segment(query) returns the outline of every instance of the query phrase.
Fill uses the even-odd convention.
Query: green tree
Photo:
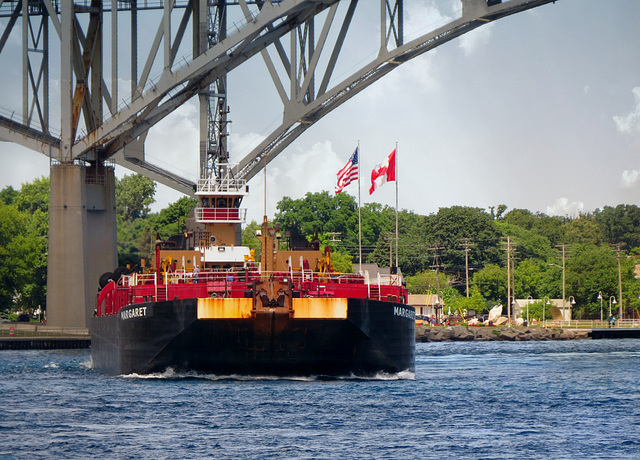
[[[358,208],[354,197],[345,193],[333,195],[326,191],[316,193],[307,193],[303,199],[294,199],[285,196],[278,204],[274,222],[281,225],[282,230],[309,238],[314,235],[317,230],[320,235],[334,234],[330,244],[333,249],[342,253],[349,254],[357,263],[359,252],[358,217]],[[371,262],[377,258],[370,255],[374,247],[385,232],[395,231],[395,212],[392,208],[375,203],[368,203],[361,208],[363,260]]]
[[[531,211],[524,209],[513,209],[506,214],[502,220],[504,224],[507,224],[517,226],[527,230],[533,230],[536,224],[536,217]]]
[[[0,310],[7,311],[17,308],[26,309],[33,309],[40,305],[44,306],[46,297],[46,239],[34,234],[28,213],[19,211],[16,206],[7,205],[0,201],[0,258],[3,262],[0,266]]]
[[[495,220],[499,220],[503,218],[504,214],[508,208],[507,206],[503,204],[499,204],[496,208],[496,206],[491,206],[487,209],[489,209],[491,218]]]
[[[196,207],[197,203],[196,199],[184,196],[156,214],[149,215],[148,222],[149,227],[154,229],[157,228],[163,240],[175,234],[181,233],[184,225],[189,215],[190,211]]]
[[[23,184],[19,192],[8,186],[0,194],[0,204],[10,202],[12,206],[3,206],[0,212],[3,216],[0,220],[0,257],[3,261],[0,279],[1,303],[0,308],[19,308],[27,310],[35,309],[39,305],[44,308],[46,304],[47,260],[47,240],[49,225],[48,217],[49,199],[49,178],[42,177],[30,183]]]
[[[48,213],[49,207],[49,186],[50,182],[49,178],[42,177],[30,183],[23,184],[19,193],[14,199],[14,203],[19,210],[23,212],[32,213],[38,211]]]
[[[535,230],[531,230],[501,221],[496,224],[504,237],[511,236],[511,241],[514,245],[513,249],[519,259],[523,260],[528,258],[546,261],[548,259],[554,256],[555,252],[548,238],[539,234]]]
[[[361,214],[362,216],[362,241],[364,247],[373,248],[384,234],[395,233],[395,210],[391,207],[382,205],[378,203],[367,203],[362,206]],[[402,211],[398,214],[402,215]]]
[[[115,189],[116,195],[116,213],[124,220],[133,220],[139,218],[145,218],[150,211],[150,205],[155,202],[154,196],[156,189],[156,185],[154,181],[139,174],[125,176],[121,179],[116,179]]]
[[[557,305],[549,300],[550,299],[543,299],[545,298],[534,301],[533,303],[528,304],[528,310],[530,321],[534,319],[539,321],[548,320],[552,320],[552,307]],[[523,314],[526,320],[526,305]]]
[[[501,235],[495,222],[487,212],[479,208],[455,206],[448,208],[441,208],[435,216],[432,226],[431,240],[442,248],[439,252],[446,271],[461,273],[466,269],[465,252],[465,243],[468,243],[468,255],[471,266],[481,267],[488,263],[499,263],[502,259],[502,254],[499,248]]]
[[[12,204],[19,193],[19,192],[15,190],[12,186],[8,186],[1,190],[0,191],[0,201],[1,201],[5,204]]]
[[[249,247],[251,249],[255,250],[255,254],[256,260],[259,260],[261,249],[260,241],[256,235],[256,232],[262,227],[255,221],[251,221],[242,231],[242,245]]]
[[[419,294],[436,293],[439,285],[441,290],[451,285],[450,281],[444,273],[440,272],[438,273],[434,270],[428,270],[412,275],[406,276],[405,279],[408,291],[412,294]]]
[[[514,272],[514,278],[515,284],[514,289],[516,298],[524,298],[531,296],[534,298],[542,298],[546,296],[553,298],[557,298],[561,297],[562,288],[561,279],[561,271],[542,260],[529,258],[522,261],[516,265]]]
[[[353,273],[353,259],[351,255],[339,252],[340,251],[331,251],[331,264],[334,271],[341,273]]]
[[[571,254],[566,263],[566,285],[567,295],[573,295],[576,301],[574,309],[574,317],[585,319],[600,319],[600,303],[597,298],[600,291],[606,301],[612,295],[617,297],[618,289],[618,276],[617,263],[608,246],[582,245],[574,245],[571,249]]]
[[[495,264],[487,264],[484,268],[473,275],[473,286],[477,289],[490,305],[503,304],[507,301],[507,271],[505,267],[501,267]]]
[[[584,244],[599,245],[605,242],[605,237],[600,228],[595,218],[592,214],[584,213],[586,214],[580,214],[576,219],[568,219],[563,225],[563,230],[565,237],[565,242],[568,244]]]
[[[619,205],[614,208],[607,206],[600,210],[594,211],[594,217],[600,229],[604,235],[606,242],[612,244],[621,243],[625,244],[628,248],[640,247],[640,232],[637,231],[640,226],[640,207],[633,205]]]
[[[488,307],[485,300],[477,289],[472,290],[469,298],[460,294],[460,292],[452,287],[448,287],[443,290],[441,294],[447,308],[447,313],[450,308],[452,314],[458,314],[462,316],[468,316],[473,309],[476,315],[484,313],[488,311]]]
[[[403,210],[398,213],[399,230],[398,253],[398,262],[404,275],[413,275],[428,269],[433,265],[429,251],[430,243],[426,236],[430,223],[430,217],[421,216],[409,211]],[[395,211],[388,207],[381,210],[384,221],[380,221],[380,229],[377,242],[373,251],[366,260],[384,267],[395,264]]]
[[[289,230],[305,236],[314,234],[317,229],[320,233],[335,232],[345,235],[355,231],[357,237],[357,204],[352,196],[342,193],[332,196],[326,191],[316,193],[308,192],[303,199],[295,200],[285,196],[277,205],[278,210],[273,221],[279,223],[283,229]]]
[[[488,306],[485,300],[479,291],[476,288],[471,290],[470,296],[469,298],[460,296],[460,298],[458,301],[460,308],[465,309],[469,312],[471,310],[475,310],[476,314],[482,314],[488,312]]]

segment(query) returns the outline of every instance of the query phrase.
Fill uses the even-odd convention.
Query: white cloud
[[[309,149],[292,146],[267,165],[267,216],[273,216],[276,212],[276,205],[285,195],[297,199],[303,197],[306,192],[315,193],[325,190],[329,190],[333,187],[336,173],[348,159],[348,155],[343,154],[339,157],[334,150],[330,140],[314,143]],[[260,222],[264,213],[264,174],[262,170],[249,183],[250,193],[243,202],[243,207],[247,208],[248,212],[247,221],[255,220]],[[353,194],[358,192],[348,188],[347,193]]]
[[[295,197],[301,195],[300,191],[317,192],[328,189],[327,176],[331,177],[330,185],[334,186],[333,181],[335,174],[342,165],[334,151],[330,140],[315,143],[305,151],[295,148],[279,157],[277,161],[270,164],[268,173],[269,185],[276,199],[286,195]],[[341,162],[346,162],[348,155]]]
[[[579,201],[571,202],[565,197],[557,198],[553,205],[547,206],[546,210],[546,214],[550,216],[566,216],[577,217],[579,213],[584,210],[584,203]]]
[[[421,4],[417,2],[413,2],[405,6],[405,25],[404,30],[406,39],[411,40],[416,37],[434,30],[450,22],[454,19],[459,18],[461,14],[461,10],[456,11],[456,5],[459,6],[458,1],[455,1],[437,5],[431,4]],[[443,10],[449,10],[448,12]]]
[[[264,140],[266,136],[250,132],[245,134],[231,134],[229,137],[229,150],[231,153],[231,162],[238,162],[238,159],[243,158],[247,155]]]
[[[640,171],[636,170],[624,170],[621,176],[622,187],[626,188],[630,188],[635,187],[637,183],[640,178]]]
[[[421,4],[417,2],[412,2],[406,8],[405,36],[410,40],[450,23],[452,21],[461,17],[462,11],[459,1],[440,1],[437,5],[432,3],[426,4]],[[489,23],[463,35],[457,39],[459,47],[463,49],[465,55],[468,56],[481,46],[487,43],[491,35],[493,23]]]
[[[185,178],[195,181],[198,177],[199,161],[199,145],[198,114],[197,101],[191,100],[181,106],[151,129],[146,141],[145,149],[147,161],[169,170]]]
[[[469,56],[479,48],[488,42],[492,33],[493,23],[485,25],[463,35],[459,39],[459,46],[464,52],[465,56]]]
[[[640,87],[636,87],[632,90],[635,99],[636,105],[635,109],[625,115],[615,116],[613,118],[616,124],[618,131],[629,134],[636,133],[640,133]]]

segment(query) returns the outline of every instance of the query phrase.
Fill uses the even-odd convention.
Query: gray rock
[[[501,330],[500,333],[499,340],[504,341],[515,341],[518,336],[520,335],[519,332],[511,328],[506,328],[508,329]]]
[[[444,328],[418,325],[415,332],[416,342],[470,341],[472,340],[481,341],[501,340],[504,341],[525,341],[560,340],[589,339],[588,331],[584,330],[565,330],[557,328],[549,329],[538,327],[518,327],[504,328],[482,327],[466,327],[457,325]]]
[[[475,335],[466,328],[460,325],[456,325],[450,329],[452,329],[453,335],[452,340],[459,341],[470,341],[475,339]]]

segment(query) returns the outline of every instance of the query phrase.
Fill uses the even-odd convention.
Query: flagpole
[[[395,262],[396,270],[396,274],[398,267],[398,242],[399,236],[398,213],[398,183],[399,179],[398,170],[398,141],[396,141],[395,153],[394,157],[395,163],[395,171],[396,201],[395,205],[396,209],[396,240],[395,244],[396,256]]]
[[[361,174],[360,161],[361,154],[360,147],[360,140],[358,139],[357,153],[358,165],[358,202],[359,236],[359,271],[362,272],[362,240],[361,219],[361,191],[360,178]]]

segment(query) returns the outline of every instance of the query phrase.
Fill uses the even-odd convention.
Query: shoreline
[[[454,325],[445,327],[417,325],[415,332],[415,342],[442,342],[465,341],[539,341],[562,340],[591,340],[591,329],[565,329],[557,327],[550,328],[515,326],[511,327],[469,326]]]

